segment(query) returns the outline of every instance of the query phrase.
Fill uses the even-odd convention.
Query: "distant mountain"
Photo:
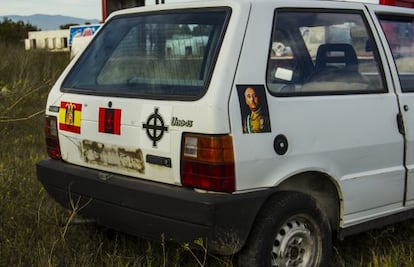
[[[35,15],[25,16],[12,15],[6,16],[0,16],[0,21],[3,21],[3,18],[7,17],[8,18],[15,22],[19,21],[23,21],[25,23],[29,23],[43,30],[54,30],[59,29],[60,25],[73,24],[86,24],[84,23],[96,24],[100,22],[99,20],[95,19],[86,19],[66,16],[58,15],[33,14]]]

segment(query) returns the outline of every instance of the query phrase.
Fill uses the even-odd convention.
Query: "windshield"
[[[173,13],[137,14],[129,16],[120,16],[110,20],[80,58],[63,83],[61,91],[102,95],[129,96],[133,97],[198,99],[204,94],[211,75],[228,16],[228,10],[204,9],[203,10],[177,11]]]

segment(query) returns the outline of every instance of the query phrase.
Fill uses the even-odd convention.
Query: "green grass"
[[[65,53],[29,52],[0,44],[0,51],[8,51],[0,54],[0,134],[1,138],[0,149],[0,266],[158,266],[235,266],[231,257],[219,257],[200,251],[193,251],[184,246],[173,243],[156,243],[121,233],[92,224],[78,223],[72,220],[71,213],[58,205],[50,198],[37,180],[35,172],[35,163],[46,157],[43,135],[43,116],[47,94],[53,84],[69,60],[69,55]],[[358,235],[336,242],[334,250],[335,258],[332,266],[414,266],[414,225],[412,220],[403,223]]]

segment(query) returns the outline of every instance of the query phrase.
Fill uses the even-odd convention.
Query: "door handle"
[[[401,113],[398,113],[397,116],[397,122],[398,130],[401,135],[405,135],[405,130],[403,118]]]

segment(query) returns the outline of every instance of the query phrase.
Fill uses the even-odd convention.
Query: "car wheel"
[[[329,221],[318,207],[315,199],[302,193],[296,192],[280,192],[269,199],[259,214],[254,225],[246,245],[238,255],[238,265],[241,266],[279,267],[284,266],[302,266],[306,267],[317,266],[325,266],[329,265],[332,252],[332,235]]]

